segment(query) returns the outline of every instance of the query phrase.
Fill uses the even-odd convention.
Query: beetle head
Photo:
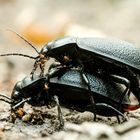
[[[60,63],[65,65],[65,64],[70,62],[71,60],[71,55],[72,57],[75,51],[76,45],[75,46],[76,42],[76,38],[68,36],[65,37],[63,37],[50,42],[44,46],[40,52],[40,54],[44,56],[45,58],[49,58],[50,57],[55,58],[59,63],[60,61]]]
[[[11,98],[12,102],[11,107],[12,107],[16,104],[22,100],[23,96],[21,92],[20,93],[21,89],[21,81],[17,82],[12,92]]]
[[[15,86],[11,97],[12,101],[12,105],[11,105],[13,109],[17,108],[22,107],[25,102],[26,102],[32,105],[44,105],[48,104],[49,100],[48,102],[48,96],[47,92],[48,94],[47,81],[47,76],[43,77],[38,76],[40,75],[35,75],[34,73],[33,77],[29,76],[25,77],[22,81],[18,82]]]

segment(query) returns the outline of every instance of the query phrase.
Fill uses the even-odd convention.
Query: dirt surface
[[[129,135],[132,135],[132,132],[135,132],[136,134],[135,138],[139,138],[140,124],[139,122],[140,118],[140,111],[138,110],[134,112],[127,114],[129,116],[129,120],[128,121],[121,124],[118,124],[116,117],[106,117],[98,116],[97,118],[97,122],[93,122],[93,114],[90,112],[85,112],[81,113],[76,111],[63,108],[62,109],[65,125],[64,129],[59,129],[59,122],[57,116],[57,111],[56,107],[55,107],[51,109],[47,109],[46,106],[42,107],[35,108],[28,105],[25,105],[25,109],[29,114],[26,114],[21,120],[17,118],[14,124],[10,122],[10,112],[8,112],[9,108],[8,105],[4,104],[4,106],[0,111],[0,138],[5,140],[6,139],[18,139],[16,140],[25,139],[38,139],[36,140],[45,139],[67,139],[67,138],[75,140],[76,139],[83,139],[83,136],[86,140],[90,139],[94,139],[93,138],[98,140],[107,139],[113,139],[113,140],[118,138],[123,139],[129,138]],[[32,117],[29,115],[32,114]]]
[[[140,1],[138,0],[98,0],[87,0],[86,2],[83,0],[70,0],[72,1],[59,0],[55,1],[51,0],[26,0],[22,1],[14,0],[0,0],[0,30],[1,28],[0,36],[0,53],[10,53],[8,52],[22,53],[36,56],[34,50],[28,46],[24,41],[19,40],[13,35],[6,33],[4,29],[10,28],[25,36],[36,45],[39,46],[38,51],[44,42],[41,42],[41,39],[37,40],[35,39],[40,37],[38,32],[42,31],[41,33],[46,36],[46,42],[59,36],[65,35],[82,36],[93,36],[117,38],[131,42],[140,48],[140,42],[139,38],[140,30],[140,11],[139,13],[140,5]],[[93,121],[93,114],[90,112],[78,112],[74,110],[70,110],[66,108],[62,108],[65,125],[64,130],[60,130],[56,107],[49,109],[45,106],[36,108],[26,104],[25,109],[28,113],[21,119],[17,118],[14,124],[10,122],[10,106],[4,102],[0,102],[0,139],[5,140],[29,140],[41,140],[45,139],[54,140],[61,140],[65,139],[76,140],[78,139],[85,140],[93,139],[98,140],[114,140],[118,139],[123,140],[129,139],[134,140],[140,139],[140,110],[128,113],[129,121],[121,124],[118,124],[116,117],[106,117],[98,116],[96,122]],[[14,57],[0,58],[0,92],[9,96],[11,95],[13,88],[16,82],[22,79],[25,75],[29,75],[33,67],[33,61],[29,59]],[[37,31],[32,30],[31,34],[38,36],[32,39],[33,36],[28,36],[29,27],[34,27]],[[46,64],[46,71],[53,60]]]

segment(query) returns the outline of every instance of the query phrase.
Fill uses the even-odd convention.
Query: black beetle
[[[131,105],[128,94],[124,95],[124,89],[119,85],[113,82],[108,79],[103,79],[97,76],[91,75],[92,74],[87,74],[89,81],[91,92],[95,100],[95,106],[96,111],[94,110],[89,98],[88,94],[90,94],[90,92],[87,86],[83,81],[82,77],[80,72],[76,70],[63,70],[66,72],[64,73],[60,70],[55,71],[57,72],[52,72],[53,70],[52,68],[47,75],[43,77],[37,76],[35,74],[32,76],[28,76],[26,77],[21,81],[16,84],[13,90],[11,97],[11,110],[14,111],[18,110],[18,108],[23,107],[24,103],[26,102],[34,106],[50,105],[52,101],[56,101],[58,108],[58,115],[60,123],[60,126],[63,126],[64,122],[63,121],[62,114],[60,105],[64,106],[68,108],[73,108],[79,111],[90,111],[97,114],[105,116],[110,116],[117,115],[118,120],[119,122],[119,118],[118,115],[120,115],[124,117],[123,113],[132,110],[139,108],[139,105]]]
[[[81,38],[70,37],[66,37],[59,39],[48,43],[48,44],[43,47],[39,54],[38,58],[35,63],[35,66],[32,72],[33,74],[39,64],[43,72],[44,63],[43,59],[47,59],[50,57],[54,58],[59,62],[60,62],[62,66],[73,67],[81,67],[81,73],[86,83],[88,84],[88,81],[84,72],[93,73],[99,73],[103,76],[108,76],[111,80],[118,81],[123,84],[125,84],[127,88],[131,90],[138,100],[140,103],[140,87],[139,83],[140,67],[140,48],[134,46],[134,45],[124,41],[120,41],[111,39],[95,38]],[[126,78],[126,80],[123,79]]]

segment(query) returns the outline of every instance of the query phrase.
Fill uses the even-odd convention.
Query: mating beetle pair
[[[17,54],[19,55],[31,58],[36,60],[34,66],[34,68],[31,73],[34,78],[34,73],[39,65],[41,69],[40,77],[44,77],[44,66],[46,61],[51,57],[55,58],[61,64],[54,67],[58,70],[60,66],[63,70],[59,78],[67,73],[66,69],[74,68],[75,67],[79,69],[79,73],[81,76],[84,83],[87,87],[88,92],[84,98],[89,98],[93,112],[96,117],[96,100],[93,94],[92,88],[90,84],[90,77],[97,75],[100,75],[101,79],[107,78],[112,81],[112,83],[116,82],[121,84],[125,84],[126,88],[123,92],[118,90],[118,93],[122,93],[114,97],[110,97],[114,94],[107,95],[107,100],[111,99],[116,100],[121,94],[122,96],[118,102],[118,106],[121,106],[122,102],[125,98],[129,96],[130,92],[134,94],[140,103],[140,89],[139,85],[140,63],[140,49],[136,47],[129,43],[122,41],[111,40],[96,38],[81,38],[67,37],[50,42],[42,48],[42,49],[39,53],[35,47],[24,39],[24,40],[34,48],[38,54],[38,57],[27,56],[29,55]],[[114,87],[110,82],[107,87]],[[65,95],[64,97],[60,97],[60,100],[65,99]],[[0,56],[10,55],[12,54],[6,54]],[[97,97],[100,96],[98,92]],[[106,101],[102,102],[106,104]],[[114,107],[116,109],[120,111],[119,109]],[[19,34],[18,36],[22,38]],[[16,53],[12,55],[17,55]],[[50,88],[53,90],[55,88]],[[82,96],[82,94],[78,93]],[[92,76],[87,76],[90,75]],[[81,103],[82,105],[82,100]]]

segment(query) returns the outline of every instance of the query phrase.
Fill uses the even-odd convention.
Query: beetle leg
[[[53,63],[49,66],[49,70],[54,69],[52,68],[57,68],[63,65],[56,62],[55,62]]]
[[[128,74],[129,78],[131,81],[131,87],[130,87],[132,92],[133,92],[134,95],[137,99],[140,104],[140,86],[139,79],[138,75],[133,72],[129,67],[126,67],[126,70]]]
[[[55,76],[57,76],[59,78],[65,74],[69,68],[67,67],[61,66],[63,65],[58,65],[52,64],[52,66],[49,66],[52,68],[49,68],[48,74],[49,78],[51,78]]]
[[[116,114],[117,120],[120,125],[120,121],[121,122],[118,114]]]
[[[119,124],[121,122],[119,116],[119,115],[123,117],[125,121],[126,120],[127,120],[126,116],[121,112],[117,109],[110,105],[105,103],[96,103],[96,107],[100,106],[101,108],[101,106],[104,107],[109,108],[107,109],[113,110],[116,114],[116,116]]]
[[[89,96],[93,109],[94,117],[94,121],[96,121],[96,106],[94,98],[92,94],[89,80],[85,73],[81,71],[81,74],[84,81],[88,88],[89,92]]]
[[[48,70],[48,73],[46,74],[48,77],[52,77],[56,75],[59,71],[59,69],[57,67],[59,66],[54,63],[52,64],[51,64]]]
[[[91,104],[93,108],[94,117],[94,121],[96,121],[96,113],[97,115],[96,110],[96,106],[95,101],[93,95],[91,91],[90,83],[88,78],[86,74],[84,72],[84,66],[81,61],[82,60],[78,59],[78,63],[79,63],[81,69],[79,69],[82,77],[83,79],[83,80],[87,86],[89,91],[89,96],[91,103]]]
[[[64,122],[62,113],[61,108],[59,102],[59,100],[57,96],[54,96],[54,99],[56,103],[58,112],[58,119],[60,123],[60,127],[59,125],[60,129],[64,127]]]
[[[31,97],[27,98],[21,101],[15,105],[14,106],[13,105],[11,109],[14,110],[17,108],[18,108],[23,104],[28,101],[32,99],[30,98]]]
[[[31,74],[31,75],[33,79],[33,75],[37,68],[39,64],[38,65],[38,61],[35,61],[34,66],[30,74]]]
[[[121,122],[127,121],[128,121],[128,117],[124,115],[122,121],[120,119],[120,118],[118,114],[116,114],[116,117],[119,125]]]
[[[127,79],[123,77],[116,75],[110,75],[110,76],[114,82],[121,84],[124,84],[126,87],[126,89],[125,89],[123,94],[121,95],[119,105],[120,106],[126,94],[128,94],[129,96],[130,92],[130,81]]]
[[[39,65],[41,70],[40,75],[40,77],[43,77],[44,73],[44,70],[45,64],[41,64]]]

